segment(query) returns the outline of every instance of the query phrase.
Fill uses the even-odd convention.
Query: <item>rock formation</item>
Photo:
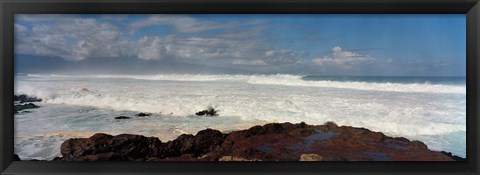
[[[14,101],[19,101],[20,103],[31,102],[40,102],[43,100],[36,97],[31,97],[27,95],[23,94],[21,95],[14,95]]]
[[[152,115],[149,113],[139,113],[134,116],[140,117],[144,117]]]
[[[15,114],[26,109],[31,109],[38,108],[40,107],[32,103],[28,103],[26,104],[20,104],[14,105],[14,112]]]
[[[216,116],[220,115],[218,113],[218,111],[211,107],[210,106],[207,110],[203,110],[196,113],[195,114],[195,115],[200,116]]]
[[[413,141],[400,137],[389,137],[379,132],[374,132],[367,129],[344,126],[338,126],[331,122],[321,125],[308,125],[304,123],[297,124],[285,123],[274,123],[225,134],[213,129],[202,130],[195,135],[186,134],[180,135],[177,139],[163,143],[157,138],[126,134],[114,136],[103,134],[96,134],[89,138],[80,138],[70,139],[64,142],[61,147],[62,160],[71,161],[123,160],[138,161],[300,161],[425,161],[448,161],[461,160],[450,154],[429,150],[426,145],[418,141]]]
[[[124,116],[119,116],[117,117],[113,118],[115,119],[130,119],[130,117]]]

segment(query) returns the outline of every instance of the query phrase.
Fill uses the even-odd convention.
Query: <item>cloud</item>
[[[211,21],[200,20],[183,15],[152,15],[144,20],[143,20],[132,23],[129,25],[131,28],[131,33],[134,33],[140,29],[145,27],[152,26],[165,25],[169,25],[173,26],[174,30],[177,32],[183,32],[187,33],[192,32],[200,32],[209,30],[229,28],[241,25],[253,25],[262,23],[262,21],[237,22],[220,23]]]
[[[165,43],[167,51],[171,56],[180,58],[189,59],[227,59],[240,58],[245,56],[245,53],[248,53],[250,41],[241,41],[237,40],[227,39],[212,37],[169,37]]]
[[[228,39],[250,39],[256,37],[261,37],[261,34],[269,27],[263,26],[259,26],[255,27],[250,27],[246,29],[239,29],[229,30],[216,35],[218,37]]]
[[[182,62],[188,62],[192,61],[197,62],[204,62],[224,60],[245,59],[252,57],[258,56],[261,51],[257,51],[259,41],[253,40],[244,40],[228,39],[216,37],[188,37],[173,35],[161,36],[145,36],[138,40],[131,49],[131,53],[135,53],[136,58],[146,60],[176,60]]]
[[[277,50],[267,50],[264,52],[264,56],[268,58],[267,59],[268,63],[275,64],[275,65],[286,64],[294,64],[299,62],[305,59],[305,57],[306,53],[302,51],[295,51],[287,49],[281,49]]]
[[[28,30],[25,26],[18,24],[14,24],[14,30],[20,32],[24,32]]]
[[[263,61],[264,60],[257,59],[253,60],[249,60],[237,59],[238,60],[234,60],[232,63],[232,64],[241,65],[257,65],[255,66],[262,65],[266,65],[268,64]]]
[[[271,49],[273,43],[264,36],[267,26],[254,26],[235,28],[229,26],[262,24],[264,22],[259,20],[221,23],[195,19],[187,16],[173,15],[153,15],[146,19],[124,24],[127,20],[118,21],[111,17],[106,20],[104,15],[97,18],[91,16],[63,15],[21,15],[18,20],[23,23],[28,23],[29,28],[19,23],[15,24],[16,40],[15,44],[16,54],[23,54],[41,56],[61,57],[67,60],[78,61],[89,59],[118,58],[125,58],[155,61],[162,60],[212,65],[222,64],[226,66],[237,65],[253,66],[266,65],[276,66],[281,65],[295,64],[306,57],[304,52],[285,49]],[[151,35],[141,36],[138,40],[131,37],[129,28],[121,28],[127,26],[139,28],[160,24],[172,24],[177,31],[188,32],[223,28],[220,32],[210,33],[201,33],[193,35],[187,34],[177,34]],[[126,16],[120,16],[123,20]]]
[[[57,15],[53,16],[49,15],[20,15],[19,20],[28,21],[33,26],[29,29],[16,23],[15,34],[15,50],[17,54],[24,54],[44,56],[61,57],[68,60],[73,60],[77,61],[89,58],[102,57],[115,57],[129,55],[127,49],[131,47],[130,43],[122,35],[117,26],[104,22],[100,22],[92,18],[82,18],[70,15],[61,16]],[[38,16],[39,21],[35,21],[33,16]]]
[[[337,46],[332,49],[332,57],[330,57],[316,58],[312,59],[312,62],[319,65],[331,64],[342,65],[350,65],[366,63],[372,62],[376,60],[376,59],[367,55],[363,55],[356,53],[348,51],[344,51],[341,47]]]
[[[242,25],[254,25],[264,23],[257,20],[252,21],[232,22],[222,23],[197,19],[182,15],[153,15],[145,19],[125,24],[126,20],[119,21],[112,17],[102,16],[95,18],[95,16],[61,15],[19,15],[16,20],[29,24],[30,28],[18,23],[15,24],[15,54],[22,54],[44,56],[59,57],[69,60],[78,61],[87,59],[106,58],[135,58],[145,60],[161,60],[172,59],[201,61],[219,59],[227,59],[229,64],[233,59],[246,59],[261,56],[265,50],[264,46],[268,45],[259,37],[265,28],[260,26],[252,27],[240,32],[238,28],[231,29],[231,27]],[[143,36],[135,40],[128,35],[129,28],[121,28],[127,26],[134,29],[161,24],[170,24],[179,32],[189,32],[222,29],[220,33],[207,35],[202,33],[194,36],[176,34]],[[118,18],[125,19],[125,15]]]
[[[165,50],[165,48],[161,40],[158,36],[151,37],[147,37],[145,36],[139,40],[137,45],[138,51],[137,56],[139,59],[148,60],[158,60],[162,59],[162,54]]]

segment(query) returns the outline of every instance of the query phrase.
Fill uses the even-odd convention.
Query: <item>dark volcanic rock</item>
[[[130,119],[130,117],[124,116],[119,116],[117,117],[113,118],[115,119]]]
[[[40,107],[32,103],[28,103],[26,104],[22,104],[14,105],[14,113],[19,113],[17,112],[27,109],[31,109],[38,108]]]
[[[218,113],[218,111],[211,107],[210,106],[207,110],[203,110],[196,113],[195,114],[195,115],[200,116],[216,116],[220,115]]]
[[[460,160],[459,158],[450,154],[429,150],[426,145],[418,141],[411,141],[402,137],[395,138],[386,136],[379,132],[373,132],[367,129],[343,126],[339,127],[334,123],[330,122],[323,125],[308,125],[304,123],[297,124],[285,123],[274,123],[261,126],[255,126],[247,130],[235,131],[225,135],[219,131],[211,129],[202,130],[195,135],[186,134],[180,135],[177,139],[164,143],[155,138],[149,138],[137,135],[122,135],[114,136],[103,134],[97,134],[87,139],[69,139],[62,144],[61,151],[64,160],[86,161],[103,160],[125,160],[148,161],[291,161],[306,160],[329,161],[449,161]]]
[[[455,160],[456,161],[466,161],[466,158],[464,158],[454,155],[450,152],[441,151],[441,153],[446,155]]]
[[[18,96],[16,95],[14,95],[14,101],[20,101],[20,103],[29,102],[40,102],[43,100],[35,97],[31,97],[23,94]]]
[[[13,161],[21,161],[21,160],[17,154],[14,154]]]
[[[146,137],[138,135],[123,134],[115,136],[107,135],[108,134],[99,133],[87,138],[80,138],[70,139],[64,142],[61,146],[62,160],[73,161],[89,161],[112,160],[121,160],[144,161],[150,158],[158,157],[160,149],[163,143],[158,138],[150,137]]]
[[[195,136],[190,134],[184,134],[180,135],[177,139],[165,143],[161,150],[162,153],[160,154],[159,158],[164,159],[162,158],[181,157],[186,154],[193,155],[191,156],[197,157],[207,153],[216,149],[222,144],[225,135],[219,131],[210,129],[206,129],[199,132]]]
[[[199,132],[195,136],[187,134],[182,134],[176,139],[172,141],[167,142],[162,149],[162,157],[177,157],[183,154],[191,154],[195,156],[199,156],[216,149],[223,143],[224,137],[226,135],[217,130],[207,129]]]
[[[152,115],[148,113],[139,113],[134,116],[140,117],[144,117]]]
[[[209,129],[198,132],[196,136],[183,134],[175,140],[163,143],[157,138],[125,134],[114,136],[99,133],[89,138],[71,139],[64,142],[61,147],[62,160],[73,161],[87,161],[110,160],[163,161],[162,159],[172,160],[176,160],[189,157],[188,159],[194,158],[216,149],[222,144],[224,138],[224,134],[216,130]]]

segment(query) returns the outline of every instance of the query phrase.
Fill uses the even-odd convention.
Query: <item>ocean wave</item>
[[[131,133],[137,133],[139,128],[147,133],[175,126],[171,131],[162,132],[164,138],[166,133],[177,135],[184,132],[191,133],[207,127],[219,129],[236,129],[263,123],[280,122],[305,122],[309,124],[322,124],[328,121],[333,121],[340,125],[363,127],[390,135],[412,138],[419,138],[432,144],[437,141],[445,142],[445,147],[460,149],[464,142],[449,145],[455,138],[449,137],[445,141],[442,135],[465,132],[466,95],[461,86],[449,85],[377,83],[355,82],[313,81],[302,80],[302,76],[289,75],[167,75],[126,77],[107,75],[88,77],[54,75],[56,76],[32,75],[16,79],[15,93],[38,97],[43,99],[36,111],[16,116],[16,121],[21,121],[23,129],[44,132],[44,129],[64,127],[71,129],[78,126],[85,127],[86,131],[102,129],[119,130]],[[30,146],[38,140],[48,139],[44,143],[50,143],[49,137],[37,137],[38,139],[18,143],[25,151],[20,155],[36,157],[36,152],[27,152],[35,148]],[[152,117],[147,117],[140,120],[129,120],[117,122],[112,118],[127,113],[132,116],[139,112],[153,113]],[[197,112],[206,109],[209,105],[219,110],[220,116],[216,118],[192,116]],[[83,107],[94,108],[93,112],[84,114],[72,109]],[[44,128],[38,128],[38,121],[47,123]],[[51,152],[59,145],[50,145],[55,148],[38,152]],[[62,140],[55,137],[52,141],[57,142]],[[137,81],[137,79],[150,80],[154,81]],[[110,78],[122,78],[120,80]],[[166,82],[161,80],[173,80]],[[169,126],[164,125],[170,122]]]
[[[224,86],[216,84],[207,83],[200,86],[183,86],[177,83],[160,85],[155,83],[139,84],[137,82],[118,85],[108,83],[101,85],[94,82],[87,83],[83,82],[77,83],[83,85],[59,86],[62,82],[56,84],[48,83],[39,86],[37,82],[24,82],[16,88],[17,93],[38,97],[43,99],[42,103],[87,106],[112,109],[118,111],[133,111],[154,113],[177,116],[192,116],[197,112],[211,106],[220,110],[221,116],[236,116],[246,120],[258,119],[273,122],[303,121],[318,124],[327,121],[336,121],[340,124],[373,128],[383,132],[400,133],[411,135],[421,134],[426,135],[456,131],[462,128],[460,124],[465,115],[465,94],[454,94],[414,93],[406,94],[394,92],[380,93],[373,91],[361,92],[348,90],[320,91],[314,88],[310,89],[286,88],[282,86],[267,86],[252,88],[245,84]],[[437,125],[427,126],[431,121],[442,122]],[[379,121],[385,123],[379,125]],[[451,122],[456,123],[450,126]]]
[[[186,74],[170,74],[148,75],[87,75],[83,76],[61,75],[51,74],[53,75],[28,74],[27,77],[44,78],[86,78],[90,79],[97,78],[109,79],[113,78],[124,79],[147,80],[156,81],[189,81],[193,82],[210,81],[237,81],[251,84],[264,85],[294,86],[307,87],[332,88],[359,90],[378,91],[407,92],[441,93],[466,94],[466,85],[451,85],[422,83],[404,83],[374,82],[350,81],[343,81],[321,80],[316,81],[308,80],[304,80],[302,75],[281,74],[269,75],[208,75]]]

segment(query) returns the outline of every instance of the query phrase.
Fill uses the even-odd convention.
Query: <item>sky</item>
[[[276,14],[266,15],[184,15],[180,14],[164,15],[27,15],[15,15],[15,38],[16,70],[27,71],[38,67],[40,71],[70,71],[99,72],[107,73],[112,72],[121,73],[127,69],[129,73],[230,73],[287,74],[347,75],[441,76],[466,76],[466,19],[464,15],[330,15],[326,14],[308,15],[296,14],[280,15]]]

